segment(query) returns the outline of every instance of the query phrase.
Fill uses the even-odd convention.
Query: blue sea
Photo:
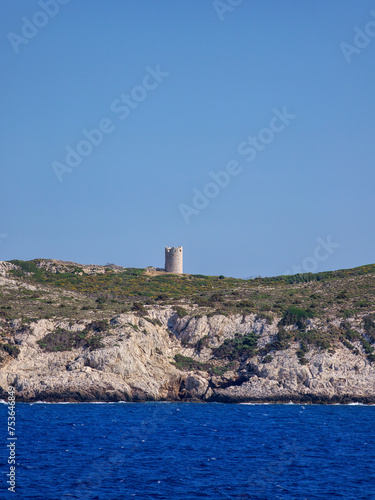
[[[222,499],[286,500],[375,499],[375,406],[344,405],[236,405],[181,403],[158,403],[28,404],[18,403],[16,407],[16,493],[7,491],[8,456],[7,439],[7,405],[0,405],[2,427],[1,468],[1,498],[21,498],[26,500],[119,499],[217,500]]]

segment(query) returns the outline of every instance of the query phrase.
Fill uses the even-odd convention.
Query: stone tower
[[[183,274],[183,246],[179,247],[165,247],[165,271],[176,274]]]

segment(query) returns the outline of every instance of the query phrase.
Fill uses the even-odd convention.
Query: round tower
[[[176,274],[183,274],[183,246],[179,247],[165,247],[165,271]]]

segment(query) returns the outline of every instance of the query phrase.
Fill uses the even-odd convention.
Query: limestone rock
[[[273,351],[270,361],[264,364],[259,356],[243,360],[221,375],[213,369],[217,361],[212,358],[213,351],[227,339],[234,338],[235,334],[257,333],[259,348],[276,339],[278,317],[271,325],[253,315],[221,315],[179,318],[170,306],[149,306],[145,317],[141,318],[134,313],[119,314],[111,320],[108,334],[103,338],[104,347],[92,351],[87,347],[55,352],[44,352],[36,342],[59,327],[73,331],[83,330],[86,322],[72,323],[68,320],[44,319],[26,326],[15,319],[10,326],[13,332],[12,342],[20,348],[20,355],[15,359],[6,354],[0,369],[0,396],[5,398],[9,384],[15,386],[18,400],[29,401],[41,400],[58,401],[102,401],[191,400],[233,402],[264,401],[339,402],[356,401],[375,402],[375,364],[370,364],[359,344],[360,355],[356,355],[341,344],[335,345],[335,352],[313,349],[306,354],[307,364],[302,365],[296,355],[299,344],[292,344],[286,351]],[[198,365],[212,368],[180,370],[173,364],[176,353],[193,358]],[[197,343],[204,338],[202,350],[197,349]],[[311,327],[317,327],[312,321]]]

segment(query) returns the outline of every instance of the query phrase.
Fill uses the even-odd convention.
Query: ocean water
[[[2,423],[1,472],[0,498],[21,498],[26,500],[119,499],[217,500],[222,499],[282,499],[286,500],[375,499],[375,407],[356,405],[343,406],[263,405],[235,405],[180,403],[137,403],[53,404],[16,404],[16,494],[7,491],[6,476],[9,472],[6,423],[7,405],[0,405],[0,419]]]

